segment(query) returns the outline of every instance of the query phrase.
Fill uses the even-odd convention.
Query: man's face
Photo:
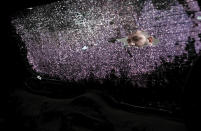
[[[130,35],[129,35],[127,40],[129,45],[134,46],[141,47],[145,45],[148,41],[148,40],[142,32],[142,31],[137,30],[136,32]]]

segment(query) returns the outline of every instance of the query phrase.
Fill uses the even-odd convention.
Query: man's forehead
[[[149,37],[148,33],[144,31],[140,31],[137,33],[144,35],[147,39]]]

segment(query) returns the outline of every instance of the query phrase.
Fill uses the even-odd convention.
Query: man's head
[[[137,31],[128,36],[128,37],[127,41],[130,46],[134,46],[141,47],[145,45],[152,45],[153,41],[153,37],[149,37],[147,33],[143,32],[144,31],[137,30]]]

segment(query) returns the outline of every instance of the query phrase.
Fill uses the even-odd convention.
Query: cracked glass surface
[[[143,1],[133,0],[118,1],[108,0],[82,0],[72,1],[62,1],[53,3],[46,5],[34,7],[27,9],[26,15],[21,14],[19,17],[14,18],[12,22],[27,48],[27,57],[34,70],[38,72],[48,74],[53,76],[57,76],[63,79],[72,79],[79,80],[84,78],[88,78],[91,73],[93,73],[95,78],[101,79],[106,77],[111,70],[115,70],[115,75],[120,77],[120,70],[127,70],[129,79],[136,75],[147,73],[152,71],[161,64],[160,58],[163,57],[166,61],[170,61],[176,56],[182,55],[185,51],[185,46],[189,37],[194,37],[197,43],[195,49],[200,52],[200,42],[196,36],[201,32],[200,29],[194,30],[194,22],[192,18],[188,16],[183,5],[176,0],[169,0],[173,4],[167,4],[167,1],[162,0],[158,2],[155,0],[141,0]],[[127,36],[137,29],[145,31],[150,35],[160,40],[157,45],[153,47],[133,48],[125,49],[121,41],[124,41]],[[129,55],[127,51],[128,49],[131,55]]]

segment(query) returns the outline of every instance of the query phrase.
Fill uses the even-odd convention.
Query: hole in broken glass
[[[116,42],[116,38],[110,38],[109,37],[108,42],[113,43],[115,43]]]
[[[112,25],[115,23],[112,21],[111,20],[109,24]]]

